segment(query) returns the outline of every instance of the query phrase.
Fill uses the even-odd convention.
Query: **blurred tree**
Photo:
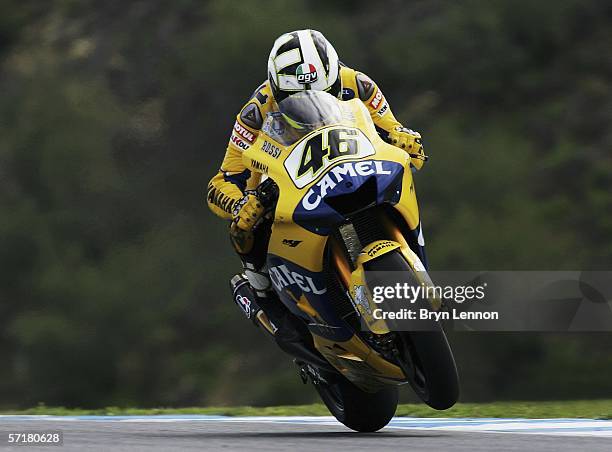
[[[267,55],[275,37],[290,29],[309,27],[321,30],[335,45],[343,61],[366,72],[382,85],[398,118],[422,133],[431,161],[416,179],[432,264],[435,269],[609,269],[612,253],[612,165],[610,119],[612,115],[612,5],[606,1],[391,1],[382,6],[368,2],[274,1],[164,1],[106,2],[59,0],[48,2],[6,0],[0,3],[0,357],[0,406],[27,406],[40,402],[73,406],[299,403],[316,399],[313,391],[302,386],[288,358],[245,321],[230,299],[226,282],[239,265],[228,244],[225,224],[208,213],[203,198],[206,182],[218,169],[234,116],[248,95],[264,80]],[[463,399],[609,397],[611,335],[452,335],[463,380]]]

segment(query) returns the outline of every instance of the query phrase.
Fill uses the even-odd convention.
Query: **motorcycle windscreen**
[[[318,91],[300,91],[286,98],[278,104],[278,110],[268,113],[262,129],[264,133],[285,146],[290,146],[317,129],[330,125],[341,123],[343,119],[343,113],[338,100],[326,92]]]

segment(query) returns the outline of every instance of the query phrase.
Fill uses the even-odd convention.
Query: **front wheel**
[[[410,384],[417,395],[428,405],[437,410],[444,410],[452,407],[457,401],[459,394],[459,385],[457,371],[452,353],[443,330],[441,328],[437,331],[399,332],[397,340],[399,351],[399,360],[400,366],[408,377]]]
[[[459,380],[455,361],[444,331],[439,322],[431,321],[430,331],[397,331],[394,335],[398,353],[397,358],[400,366],[408,378],[410,384],[419,398],[432,408],[439,410],[444,410],[453,406],[457,401],[459,394]],[[412,286],[420,285],[411,268],[399,252],[390,252],[368,263],[366,270],[378,272],[382,276],[375,282],[369,281],[374,286],[378,285],[384,286],[396,283],[394,275],[400,270],[405,282]],[[427,303],[426,300],[418,300],[422,303]],[[389,277],[389,281],[384,280]]]
[[[374,393],[369,393],[360,389],[345,378],[339,375],[330,382],[318,382],[314,385],[321,398],[333,416],[340,422],[351,429],[360,432],[375,432],[386,426],[395,414],[398,402],[398,390],[396,386],[388,386]]]

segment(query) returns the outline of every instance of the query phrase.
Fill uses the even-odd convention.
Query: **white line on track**
[[[612,420],[576,419],[527,419],[483,418],[420,418],[396,417],[388,424],[387,429],[429,430],[460,432],[535,434],[561,436],[579,436],[612,437]],[[0,421],[89,421],[152,423],[194,422],[270,423],[297,424],[336,426],[340,425],[332,416],[255,416],[241,417],[194,415],[163,415],[141,416],[41,416],[19,415],[0,415]]]

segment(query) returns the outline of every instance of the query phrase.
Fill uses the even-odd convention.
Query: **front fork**
[[[400,252],[410,267],[418,282],[425,286],[434,286],[427,272],[427,262],[421,224],[414,230],[410,231],[410,235],[406,238],[399,228],[389,217],[378,212],[378,218],[384,230],[387,239],[376,240],[367,244],[360,244],[357,232],[350,223],[341,226],[339,230],[343,244],[339,244],[336,238],[331,240],[331,251],[332,262],[339,277],[352,300],[353,304],[370,331],[377,335],[385,335],[391,331],[384,320],[374,318],[372,314],[377,307],[373,300],[371,292],[367,284],[364,264],[380,257],[385,254],[396,251]],[[431,307],[436,310],[440,309],[441,303],[439,299],[430,299]]]

